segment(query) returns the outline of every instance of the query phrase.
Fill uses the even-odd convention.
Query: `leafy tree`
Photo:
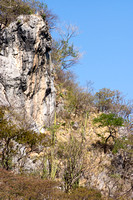
[[[99,111],[103,112],[108,110],[112,108],[113,99],[114,99],[115,92],[110,90],[111,89],[104,88],[100,90],[98,90],[100,91],[95,94],[95,99],[96,105]]]
[[[112,137],[114,141],[116,135],[117,129],[117,128],[122,126],[124,122],[123,118],[121,117],[119,117],[115,114],[111,113],[107,114],[103,113],[101,115],[93,119],[93,124],[98,124],[99,129],[101,127],[107,127],[107,131],[109,134],[109,136],[105,139],[104,150],[105,154],[106,152],[107,143],[109,139],[110,138]]]
[[[132,113],[133,109],[133,105],[129,102],[125,101],[124,98],[121,93],[117,90],[111,90],[107,88],[102,88],[104,89],[98,90],[100,91],[95,94],[95,104],[98,109],[98,111],[105,112],[110,112],[115,113],[120,115],[124,118],[128,118],[131,113]]]

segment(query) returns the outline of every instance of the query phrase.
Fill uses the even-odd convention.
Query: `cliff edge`
[[[43,20],[41,16],[35,15],[29,15],[23,16],[21,15],[5,29],[1,31],[0,42],[0,106],[5,106],[10,107],[24,119],[27,123],[31,124],[31,128],[38,130],[43,130],[43,125],[48,126],[52,123],[54,115],[55,105],[55,92],[53,76],[53,69],[49,53],[51,49],[52,39],[48,29],[47,23]]]

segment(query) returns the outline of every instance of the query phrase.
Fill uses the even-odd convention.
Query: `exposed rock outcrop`
[[[52,122],[54,114],[55,104],[55,91],[53,77],[53,70],[52,65],[49,54],[51,47],[52,40],[48,28],[47,23],[43,20],[41,16],[33,15],[25,16],[19,16],[17,19],[1,32],[0,41],[0,46],[1,50],[0,55],[0,106],[9,106],[13,108],[15,112],[20,113],[24,120],[28,121],[32,124],[32,128],[40,130],[41,127],[45,125],[49,126]]]

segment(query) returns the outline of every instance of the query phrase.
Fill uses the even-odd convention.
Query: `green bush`
[[[11,119],[9,115],[10,111],[10,109],[8,108],[0,108],[0,143],[1,143],[0,147],[2,152],[0,155],[1,160],[0,161],[0,165],[4,168],[8,170],[12,168],[12,158],[16,156],[18,153],[19,149],[19,144],[24,145],[27,150],[29,149],[29,152],[31,152],[33,148],[33,147],[37,146],[41,144],[45,145],[45,134],[40,134],[40,135],[33,131],[22,127],[22,121],[17,120],[16,124]],[[14,145],[16,142],[18,145]],[[22,156],[21,154],[20,158]]]

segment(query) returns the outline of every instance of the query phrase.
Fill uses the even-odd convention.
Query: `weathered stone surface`
[[[53,119],[55,106],[55,91],[53,77],[53,71],[52,64],[50,60],[49,52],[51,48],[52,39],[48,29],[47,23],[40,16],[34,15],[28,16],[19,16],[16,21],[12,23],[1,33],[0,42],[1,49],[0,56],[0,105],[10,106],[18,113],[20,113],[24,120],[28,121],[39,131],[42,126],[46,125],[50,125]]]

